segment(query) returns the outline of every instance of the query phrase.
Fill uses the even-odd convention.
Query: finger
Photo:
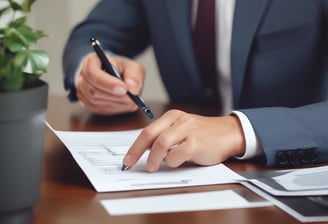
[[[167,164],[171,167],[176,167],[180,165],[184,162],[190,160],[192,157],[191,151],[185,150],[186,149],[185,145],[187,144],[188,139],[187,139],[190,122],[188,121],[190,116],[183,116],[186,114],[181,114],[170,127],[165,130],[158,136],[156,140],[153,144],[149,156],[148,160],[153,164],[160,165],[160,157],[163,156]],[[173,155],[177,155],[176,159]],[[159,166],[154,168],[159,169]]]
[[[117,95],[112,93],[108,91],[104,91],[97,86],[96,86],[91,82],[92,78],[86,76],[84,72],[81,72],[81,75],[79,75],[77,85],[77,96],[84,105],[87,108],[91,111],[98,114],[107,115],[111,115],[115,114],[122,113],[132,112],[138,109],[137,104],[136,106],[126,94],[122,95]],[[107,73],[106,76],[110,76]]]
[[[129,99],[127,95],[121,96],[116,96],[111,94],[105,93],[89,84],[86,80],[82,82],[80,82],[76,92],[79,100],[83,103],[86,108],[92,112],[99,114],[106,115],[115,115],[113,114],[132,112],[139,108]]]
[[[137,162],[147,149],[150,149],[156,139],[162,131],[166,129],[173,124],[176,119],[182,112],[172,110],[166,113],[161,117],[157,120],[152,123],[145,128],[143,130],[132,145],[128,151],[126,155],[123,160],[123,164],[127,166],[128,167],[132,167]]]
[[[131,93],[136,95],[140,93],[144,82],[145,75],[145,71],[144,67],[140,64],[132,60],[122,57],[117,57],[115,61],[113,61],[113,63],[119,73],[122,74],[124,81],[127,85],[128,89]],[[111,57],[108,58],[111,60]]]
[[[188,140],[185,140],[177,144],[170,150],[169,150],[165,160],[168,166],[173,167],[178,167],[184,163],[188,161],[192,161],[193,155],[193,150],[192,152],[193,147]]]
[[[102,91],[117,95],[122,95],[126,94],[127,88],[128,88],[126,84],[121,80],[109,74],[103,70],[102,71],[101,63],[98,57],[94,54],[90,54],[86,59],[83,64],[81,71],[81,76],[93,86],[95,86]]]
[[[102,100],[91,101],[87,98],[86,98],[82,95],[77,94],[79,99],[88,110],[94,113],[101,115],[113,115],[125,113],[133,112],[139,108],[135,105],[129,102],[125,103],[119,102],[109,102]]]
[[[189,157],[186,158],[186,155],[181,154],[180,158],[175,159],[178,161],[171,160],[169,156],[172,152],[179,151],[179,149],[185,140],[186,137],[185,124],[180,122],[178,118],[171,126],[170,126],[161,132],[156,139],[151,147],[151,149],[148,157],[147,166],[147,171],[153,172],[158,170],[163,160],[165,160],[168,165],[172,167],[175,167],[179,165],[179,161],[183,161],[181,163],[189,159]]]
[[[109,93],[97,88],[98,87],[94,86],[86,80],[83,76],[79,76],[78,78],[77,85],[77,92],[87,98],[91,101],[93,101],[99,99],[106,99],[111,98],[109,97],[114,95]]]

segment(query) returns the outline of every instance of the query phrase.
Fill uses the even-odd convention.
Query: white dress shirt
[[[245,138],[246,142],[246,149],[244,155],[235,158],[242,159],[248,159],[260,154],[264,152],[263,151],[259,143],[254,130],[249,120],[246,115],[239,111],[232,111],[233,97],[231,79],[231,41],[233,22],[233,18],[235,6],[235,0],[216,0],[215,18],[217,43],[217,49],[216,50],[217,58],[218,82],[222,105],[224,114],[232,114],[238,117],[241,123]],[[192,15],[192,26],[194,27],[195,22],[197,13],[198,0],[193,0]]]

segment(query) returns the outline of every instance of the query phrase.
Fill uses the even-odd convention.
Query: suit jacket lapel
[[[192,43],[191,28],[191,5],[192,1],[188,0],[179,0],[175,1],[171,0],[165,0],[166,8],[168,15],[173,31],[175,35],[175,41],[177,42],[178,52],[181,56],[181,59],[184,65],[183,66],[186,70],[186,74],[191,82],[193,88],[192,92],[199,94],[202,88],[202,81],[199,76],[198,72],[197,63],[194,55]]]
[[[231,46],[231,69],[232,81],[234,97],[234,107],[238,108],[245,72],[248,57],[252,43],[254,35],[257,29],[267,5],[269,0],[236,0],[236,3],[234,16],[232,36]]]

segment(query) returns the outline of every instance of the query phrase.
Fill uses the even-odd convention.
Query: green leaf
[[[0,78],[1,84],[1,91],[9,92],[14,91],[20,90],[22,88],[24,81],[23,73],[21,69],[14,66],[14,63],[11,57],[3,68],[2,66],[1,69],[1,74],[2,74]]]
[[[47,36],[49,35],[44,32],[40,30],[34,30],[35,36],[36,34],[37,39],[40,39],[44,37],[49,37]]]
[[[38,40],[43,37],[47,35],[41,31],[35,30],[25,25],[23,25],[16,28],[9,28],[5,30],[4,39],[4,46],[8,48],[11,52],[17,52],[24,48],[29,48],[30,45],[33,44],[37,43]]]
[[[35,74],[39,76],[46,72],[47,71],[47,67],[49,63],[49,58],[46,52],[41,50],[28,50],[19,53],[16,59],[17,59],[16,63],[20,64],[25,62],[26,59],[26,65],[23,72],[31,74]]]
[[[2,55],[1,53],[0,58],[0,80],[5,79],[6,75],[7,77],[7,72],[6,67],[9,63],[10,62],[10,58],[8,57],[5,56],[7,55]],[[0,82],[1,84],[1,80]]]
[[[20,17],[15,20],[11,22],[9,26],[14,27],[15,27],[15,28],[20,26],[24,26],[26,22],[26,16],[21,16],[23,17]]]
[[[21,36],[25,41],[27,44],[26,48],[27,47],[32,44],[36,43],[39,38],[39,34],[33,29],[25,25],[17,28],[17,30]]]
[[[15,11],[23,11],[23,9],[21,5],[21,4],[18,3],[12,0],[9,0],[10,7]]]
[[[24,83],[23,74],[21,71],[16,71],[16,73],[13,72],[13,70],[11,74],[3,83],[3,90],[7,92],[11,92],[21,90]]]
[[[7,48],[12,52],[17,52],[24,48],[28,47],[29,46],[28,43],[22,34],[15,28],[9,28],[5,30],[3,43],[5,48]]]
[[[32,5],[38,0],[0,0],[1,7],[0,8],[0,20],[2,21],[3,16],[9,16],[5,25],[0,28],[0,92],[17,91],[30,85],[43,74],[47,71],[47,67],[49,63],[49,57],[45,51],[37,50],[30,50],[31,46],[36,43],[39,39],[48,36],[42,31],[34,29],[26,25],[27,20],[26,16],[31,12]]]
[[[21,71],[23,71],[23,70],[26,66],[28,62],[28,53],[26,51],[22,51],[19,53],[13,58],[15,67],[20,68]]]
[[[0,17],[4,16],[2,15],[4,14],[10,9],[9,5],[8,7],[3,7],[5,8],[0,9]]]
[[[30,12],[31,10],[31,8],[34,2],[36,2],[36,0],[24,0],[23,4],[22,2],[22,7],[25,13],[26,12]]]

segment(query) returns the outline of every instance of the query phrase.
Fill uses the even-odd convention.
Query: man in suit
[[[162,79],[172,102],[187,103],[201,106],[210,103],[223,108],[225,112],[222,116],[212,117],[199,116],[176,110],[170,111],[144,129],[123,160],[127,168],[133,166],[146,149],[150,149],[147,166],[148,171],[156,171],[164,159],[169,166],[176,167],[187,161],[203,165],[219,163],[231,157],[248,159],[262,154],[266,166],[288,166],[324,162],[328,162],[328,121],[325,117],[328,113],[328,19],[328,0],[226,0],[216,1],[215,12],[215,74],[213,82],[207,83],[204,72],[194,42],[193,31],[197,23],[197,6],[205,0],[194,1],[182,0],[177,1],[163,0],[103,0],[94,8],[86,19],[74,29],[67,43],[63,59],[66,89],[70,90],[69,98],[73,101],[78,99],[92,112],[110,115],[135,111],[137,107],[126,95],[127,89],[136,95],[141,92],[144,76],[143,67],[130,59],[152,44]],[[124,82],[107,75],[101,69],[101,63],[88,44],[88,39],[92,36],[98,37],[107,52],[109,59],[124,77]],[[210,48],[205,48],[209,56]]]

